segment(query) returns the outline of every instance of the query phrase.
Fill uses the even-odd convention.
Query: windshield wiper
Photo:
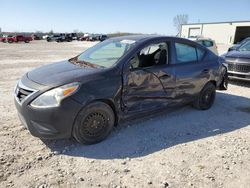
[[[104,68],[106,67],[102,66],[88,62],[81,60],[83,61],[78,61],[77,57],[73,58],[68,61],[71,62],[73,64],[85,67],[98,68]]]

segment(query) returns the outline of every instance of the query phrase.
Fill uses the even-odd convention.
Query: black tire
[[[31,42],[28,40],[23,41],[26,43],[27,43]]]
[[[15,41],[11,40],[8,40],[8,43],[13,43]]]
[[[114,127],[115,117],[114,113],[111,107],[108,105],[102,102],[94,102],[85,107],[78,115],[75,122],[73,129],[73,136],[79,143],[86,144],[92,144],[100,142],[106,138],[110,133]]]
[[[210,82],[206,84],[203,88],[199,94],[199,96],[195,100],[193,104],[193,108],[194,107],[197,109],[202,110],[206,110],[210,108],[213,104],[215,99],[216,93],[216,88],[214,84]]]

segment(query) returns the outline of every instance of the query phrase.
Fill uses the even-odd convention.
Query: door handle
[[[209,71],[209,69],[205,69],[201,72],[204,73],[208,73]]]
[[[171,75],[166,74],[159,77],[161,79],[165,79],[171,77]]]

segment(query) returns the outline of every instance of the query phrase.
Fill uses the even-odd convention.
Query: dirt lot
[[[34,68],[48,63],[65,59],[74,56],[93,44],[84,42],[60,43],[49,43],[40,41],[27,44],[6,44],[0,43],[0,68],[1,72],[0,83],[0,101],[0,187],[121,187],[171,187],[175,188],[184,187],[220,187],[245,188],[250,186],[250,83],[232,82],[229,86],[229,90],[225,92],[218,92],[214,106],[209,111],[198,111],[188,106],[168,113],[159,114],[155,117],[126,123],[118,127],[107,140],[99,144],[87,146],[81,145],[72,140],[48,141],[43,141],[30,135],[28,131],[23,128],[17,116],[13,101],[12,91],[17,80],[26,72]]]

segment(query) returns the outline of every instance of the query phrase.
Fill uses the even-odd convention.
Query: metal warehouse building
[[[231,44],[239,42],[245,38],[250,36],[250,21],[234,21],[232,22],[224,22],[204,23],[198,23],[186,24],[182,25],[181,36],[181,37],[185,38],[189,38],[199,36],[207,37],[212,39],[216,41],[216,43],[221,44]]]

